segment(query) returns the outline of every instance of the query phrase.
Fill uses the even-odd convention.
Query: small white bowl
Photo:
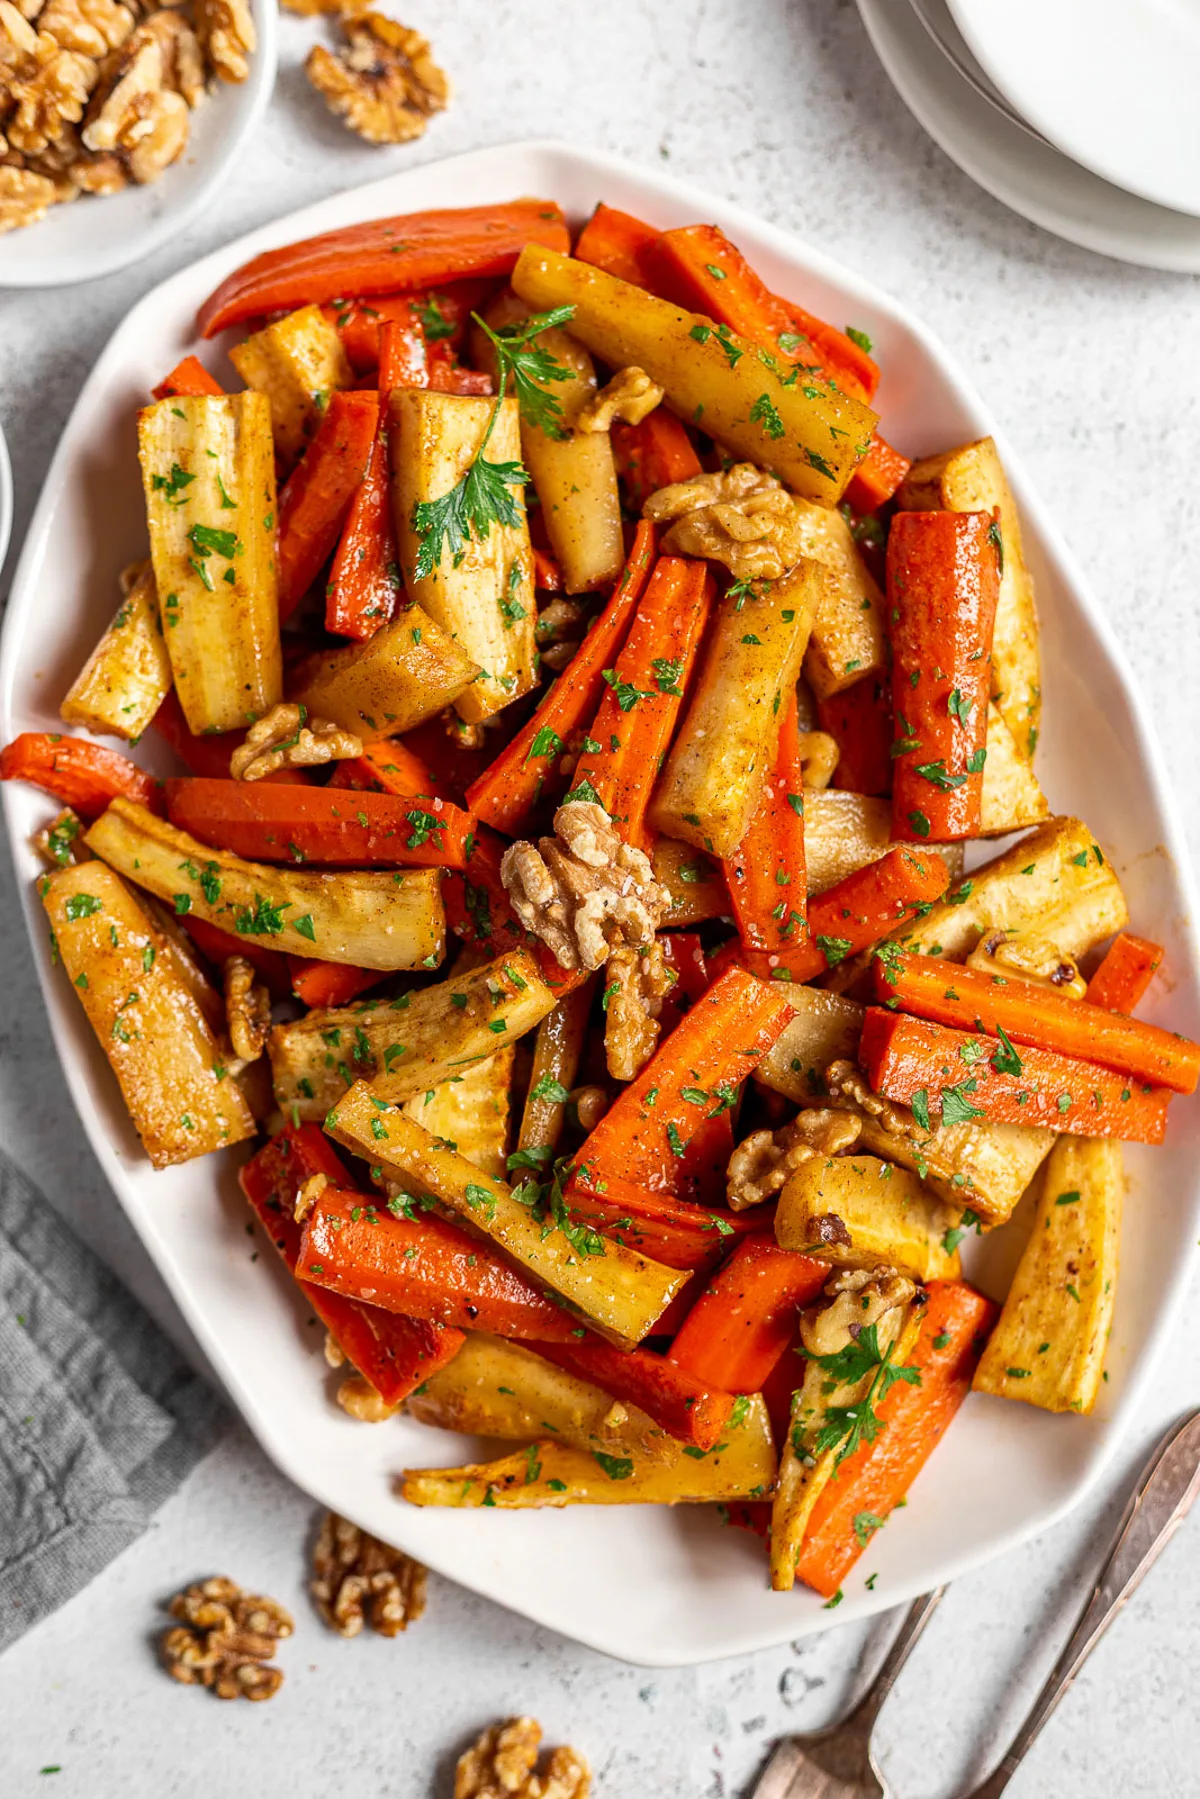
[[[11,533],[13,514],[13,490],[11,464],[3,431],[0,427],[0,573],[2,573]]]
[[[258,126],[274,86],[277,60],[278,13],[275,0],[251,0],[258,43],[244,83],[215,82],[212,91],[191,117],[191,130],[185,153],[157,182],[143,186],[132,184],[116,195],[99,198],[84,196],[68,205],[54,207],[39,223],[0,237],[0,289],[61,286],[99,278],[150,255],[191,221],[230,172],[248,138]]]

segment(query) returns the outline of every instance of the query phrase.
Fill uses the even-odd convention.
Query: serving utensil
[[[873,1682],[847,1717],[830,1729],[786,1737],[776,1746],[751,1799],[893,1799],[892,1790],[885,1782],[871,1754],[870,1739],[877,1717],[918,1640],[947,1588],[943,1586],[914,1600]]]
[[[1098,1642],[1180,1526],[1200,1491],[1200,1412],[1196,1410],[1174,1427],[1156,1448],[1134,1488],[1112,1548],[1079,1621],[1025,1721],[997,1768],[966,1799],[1000,1799],[1016,1770]],[[941,1597],[944,1587],[914,1602],[877,1678],[846,1720],[829,1730],[788,1738],[778,1744],[751,1799],[896,1799],[872,1757],[869,1740],[877,1717],[915,1643]]]

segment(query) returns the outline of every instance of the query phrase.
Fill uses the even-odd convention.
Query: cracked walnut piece
[[[114,0],[48,0],[36,18],[39,32],[49,34],[60,48],[98,59],[122,45],[134,29],[135,19],[132,10]]]
[[[776,479],[750,463],[738,463],[721,472],[704,474],[660,489],[648,497],[642,512],[646,518],[670,525],[661,545],[664,552],[708,558],[723,563],[737,580],[777,579],[800,558],[805,538],[793,500]]]
[[[800,1113],[792,1122],[775,1131],[763,1129],[751,1133],[734,1151],[727,1169],[727,1196],[731,1210],[740,1211],[761,1203],[781,1191],[793,1170],[810,1160],[838,1154],[855,1146],[860,1132],[860,1120],[851,1113],[838,1110],[815,1108]]]
[[[363,747],[361,739],[330,721],[310,717],[302,705],[282,701],[250,727],[242,744],[232,754],[229,772],[234,780],[256,781],[283,768],[312,766],[361,756]]]
[[[543,940],[565,968],[595,970],[605,962],[616,943],[650,946],[670,906],[670,895],[654,880],[649,859],[642,851],[621,841],[603,807],[591,802],[575,801],[561,805],[554,816],[555,837],[514,843],[504,852],[500,875],[521,924]]]
[[[93,58],[60,48],[47,33],[38,33],[32,54],[7,79],[7,98],[13,110],[4,122],[4,134],[11,149],[26,155],[37,156],[63,137],[68,128],[81,120],[98,77],[98,68]],[[16,11],[8,7],[2,20],[7,29],[12,25],[7,13]]]
[[[256,982],[254,966],[244,956],[232,955],[225,960],[223,968],[224,995],[228,1032],[235,1056],[245,1065],[259,1058],[265,1049],[271,1026],[271,1001],[267,986]]]
[[[631,425],[638,425],[662,402],[665,390],[642,369],[632,365],[621,369],[596,393],[581,408],[575,422],[577,430],[592,432],[608,432],[615,421],[620,420]]]
[[[666,962],[662,943],[657,937],[649,947],[616,946],[610,951],[605,970],[605,1043],[608,1072],[615,1079],[625,1082],[634,1080],[653,1055],[661,1032],[658,1020],[663,998],[670,992],[678,977]]]
[[[545,1774],[535,1773],[543,1729],[533,1718],[521,1717],[487,1727],[475,1744],[459,1758],[455,1774],[454,1799],[586,1799],[590,1791],[590,1773],[587,1763],[570,1747],[559,1747],[552,1752]]]
[[[249,58],[257,46],[255,27],[246,0],[195,0],[195,30],[206,59],[220,80],[238,84],[245,80],[249,72]]]
[[[803,771],[802,782],[805,789],[814,790],[823,790],[829,787],[840,759],[840,746],[835,738],[821,730],[801,731],[798,735],[798,749]]]
[[[451,91],[446,76],[432,58],[429,44],[419,33],[379,13],[369,12],[342,23],[348,46],[335,54],[318,45],[311,50],[305,64],[309,81],[346,125],[367,141],[376,144],[408,142],[423,134],[431,115],[445,108]]]
[[[51,178],[27,169],[2,166],[0,170],[0,234],[35,223],[41,219],[58,198],[56,184]]]
[[[881,1264],[870,1270],[844,1268],[836,1270],[824,1285],[821,1301],[801,1312],[799,1333],[804,1349],[811,1358],[835,1354],[857,1339],[865,1328],[880,1324],[885,1318],[910,1304],[918,1290],[916,1283],[889,1265]],[[892,1337],[899,1321],[892,1319]]]
[[[211,1688],[219,1698],[261,1701],[275,1696],[283,1682],[283,1672],[268,1663],[279,1640],[292,1636],[294,1626],[290,1614],[274,1600],[247,1593],[226,1577],[214,1577],[190,1586],[171,1600],[168,1610],[181,1623],[164,1634],[161,1647],[168,1673],[182,1684],[198,1684]]]
[[[421,1563],[386,1544],[335,1513],[329,1511],[322,1522],[313,1553],[314,1578],[310,1589],[323,1618],[341,1637],[358,1636],[367,1621],[376,1633],[394,1638],[422,1615],[426,1602],[427,1571]]]

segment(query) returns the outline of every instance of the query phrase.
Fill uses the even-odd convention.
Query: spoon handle
[[[1131,1497],[1110,1554],[1078,1624],[1014,1740],[995,1772],[973,1791],[968,1799],[999,1799],[1022,1760],[1082,1668],[1088,1656],[1179,1527],[1200,1491],[1200,1411],[1194,1411],[1171,1431],[1151,1457]]]

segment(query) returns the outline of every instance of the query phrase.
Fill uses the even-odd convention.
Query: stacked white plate
[[[1124,261],[1180,272],[1200,272],[1200,6],[1193,0],[975,0],[857,0],[872,45],[905,103],[948,155],[986,190],[1033,222],[1075,243]]]

